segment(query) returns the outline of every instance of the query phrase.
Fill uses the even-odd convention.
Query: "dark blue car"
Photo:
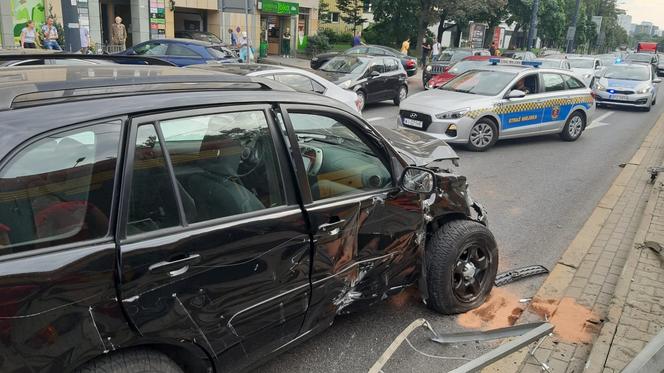
[[[232,51],[222,46],[212,44],[207,42],[189,39],[168,39],[152,40],[138,44],[118,54],[123,55],[142,55],[159,58],[170,62],[178,66],[185,66],[195,64],[203,64],[209,61],[224,62],[234,63],[239,61],[237,55]]]

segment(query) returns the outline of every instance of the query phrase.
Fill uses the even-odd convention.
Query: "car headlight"
[[[647,86],[649,87],[646,87],[637,91],[637,94],[645,94],[650,92],[652,88],[653,87]]]
[[[598,80],[595,84],[595,89],[599,91],[606,91],[606,87],[605,87],[599,83],[599,82]]]
[[[427,65],[426,67],[426,71],[429,72],[431,72],[432,68],[432,67],[431,65]]]
[[[353,81],[349,79],[339,84],[339,88],[340,87],[344,89],[349,89],[351,86],[352,82]]]
[[[452,111],[437,114],[434,116],[438,119],[458,119],[464,117],[470,110],[470,108],[462,108],[464,109],[460,109]]]

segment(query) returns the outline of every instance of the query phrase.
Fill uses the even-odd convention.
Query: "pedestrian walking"
[[[122,18],[118,16],[115,18],[115,22],[112,26],[112,34],[111,45],[114,47],[113,52],[118,52],[126,49],[126,44],[127,34],[125,26],[122,22]]]
[[[29,48],[33,49],[36,48],[36,39],[37,35],[34,27],[34,23],[32,20],[28,20],[25,27],[21,30],[21,48]]]
[[[406,55],[409,53],[410,45],[410,43],[409,38],[406,38],[402,43],[401,49],[401,53],[402,53]]]
[[[90,35],[88,27],[82,27],[78,30],[80,30],[80,35],[81,47],[80,52],[85,55],[88,54],[89,49],[90,45]]]
[[[421,61],[422,63],[422,67],[426,66],[428,62],[428,60],[429,54],[431,50],[431,46],[428,41],[426,37],[422,39],[422,47],[421,45],[422,51],[422,57]]]
[[[53,17],[47,17],[47,23],[43,25],[41,30],[44,38],[43,46],[47,49],[53,50],[57,50],[61,51],[62,50],[58,42],[58,37],[59,37],[57,29],[54,25],[54,21]]]
[[[253,53],[252,49],[251,42],[248,37],[247,31],[243,31],[241,35],[239,42],[240,48],[240,58],[242,62],[253,61]]]
[[[234,29],[230,28],[229,27],[228,32],[230,36],[230,46],[234,48],[236,48],[238,45],[237,34],[232,30]]]
[[[496,43],[494,42],[492,42],[491,47],[489,49],[490,55],[493,56],[497,56],[497,50]]]
[[[442,50],[442,46],[440,42],[436,39],[436,40],[432,46],[432,58],[440,54]]]
[[[286,31],[283,33],[282,38],[282,49],[283,57],[288,58],[290,57],[291,41],[291,35],[290,28],[286,28]]]
[[[358,46],[363,44],[361,40],[361,32],[357,32],[354,37],[352,41],[352,47]]]

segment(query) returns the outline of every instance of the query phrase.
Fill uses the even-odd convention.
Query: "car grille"
[[[632,90],[616,90],[610,89],[607,91],[611,94],[619,94],[630,95],[636,93]]]
[[[441,65],[432,65],[431,74],[440,74],[444,73],[444,68],[447,66]]]
[[[626,104],[641,105],[646,104],[648,100],[647,98],[641,99],[634,101],[614,100],[605,98],[597,97],[597,101],[599,102],[606,103],[621,103]]]
[[[409,119],[419,120],[423,122],[423,126],[422,130],[426,131],[431,123],[432,123],[432,119],[430,115],[414,112],[413,111],[401,110],[400,112],[400,116],[403,121],[403,118],[411,118]],[[419,129],[421,128],[407,126],[409,127],[407,128]]]

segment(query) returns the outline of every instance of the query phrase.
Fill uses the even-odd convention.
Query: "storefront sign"
[[[165,39],[165,0],[149,0],[150,10],[150,17],[149,21],[150,25],[150,39]]]
[[[10,0],[10,8],[12,12],[13,22],[13,33],[16,45],[20,44],[20,37],[22,30],[27,24],[27,20],[33,20],[35,27],[38,31],[45,22],[45,13],[44,0]]]
[[[264,13],[269,13],[283,15],[299,15],[299,4],[297,3],[286,2],[271,0],[262,0],[262,7],[261,11]]]

